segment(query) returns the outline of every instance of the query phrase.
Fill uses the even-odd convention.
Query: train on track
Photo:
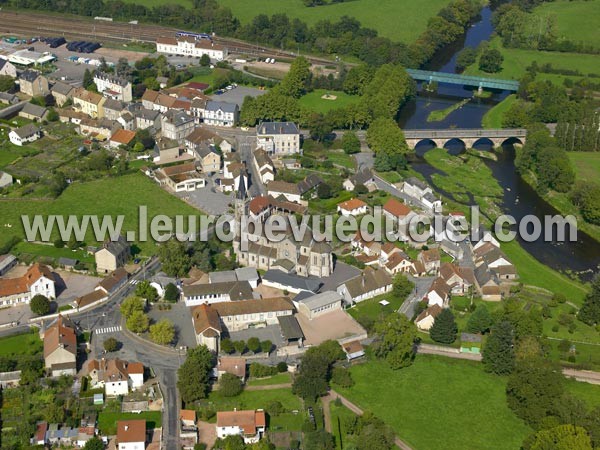
[[[211,40],[212,42],[212,38],[210,34],[204,33],[198,33],[182,31],[178,31],[175,33],[176,37],[192,37],[197,40]]]

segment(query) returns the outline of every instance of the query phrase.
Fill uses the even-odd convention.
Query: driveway
[[[423,297],[427,292],[435,279],[435,277],[409,277],[410,281],[414,283],[415,287],[413,291],[399,309],[398,312],[405,314],[409,320],[412,320],[415,310],[416,305]]]

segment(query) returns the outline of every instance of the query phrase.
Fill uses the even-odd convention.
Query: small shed
[[[97,393],[99,394],[94,394],[93,399],[93,404],[96,405],[103,405],[104,403],[104,395],[101,393]]]
[[[73,270],[78,263],[79,262],[77,259],[62,257],[58,260],[59,267],[60,266],[68,270]]]
[[[300,347],[302,347],[304,338],[304,334],[298,321],[295,316],[290,315],[286,316],[280,316],[277,318],[278,320],[282,335],[282,337],[287,344],[287,345],[291,345],[295,343]]]

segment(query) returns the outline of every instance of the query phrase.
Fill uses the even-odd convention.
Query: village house
[[[477,291],[480,293],[482,299],[488,301],[498,301],[502,300],[502,293],[500,283],[497,277],[488,267],[484,262],[477,267],[475,269],[474,273]]]
[[[61,107],[65,105],[72,97],[72,93],[74,88],[71,85],[58,81],[51,87],[51,93],[54,99],[57,106]]]
[[[217,362],[216,371],[218,380],[226,373],[237,376],[244,383],[246,379],[246,359],[239,357],[219,357]]]
[[[40,122],[46,119],[48,114],[48,109],[44,107],[30,103],[26,103],[18,114],[20,118],[21,117],[34,121]]]
[[[251,284],[247,281],[231,281],[229,282],[220,282],[205,284],[199,284],[187,285],[183,287],[183,298],[187,307],[205,304],[211,304],[221,302],[228,302],[255,299]]]
[[[182,409],[179,414],[180,426],[179,432],[180,444],[184,450],[193,450],[194,446],[198,441],[198,432],[196,410],[186,410]]]
[[[136,125],[136,121],[134,115],[129,111],[125,110],[124,112],[123,110],[117,119],[117,122],[126,130],[132,131],[135,129]]]
[[[0,189],[5,188],[12,185],[14,180],[13,179],[12,175],[9,174],[3,171],[0,171]],[[0,275],[2,274],[0,270]]]
[[[38,263],[36,263],[29,267],[25,274],[20,277],[14,278],[4,278],[0,279],[0,307],[11,306],[21,304],[28,304],[35,295],[42,295],[49,299],[56,299],[55,282],[55,278],[49,267]]]
[[[181,153],[179,144],[177,141],[163,137],[161,137],[155,140],[155,154],[158,149],[158,161],[163,162],[178,159]]]
[[[110,74],[98,71],[96,71],[94,75],[94,83],[96,84],[98,92],[102,94],[106,97],[124,102],[131,102],[133,98],[132,93],[132,85],[129,81],[114,74]]]
[[[440,249],[434,248],[426,250],[422,250],[417,257],[418,261],[422,263],[424,267],[426,273],[431,274],[437,274],[439,271],[441,263],[441,258],[439,250]]]
[[[257,147],[263,148],[268,154],[277,156],[295,154],[301,153],[300,146],[300,133],[296,124],[291,122],[262,122],[256,127],[257,139]]]
[[[392,277],[383,269],[377,270],[367,266],[361,274],[343,283],[337,288],[337,292],[342,295],[346,304],[350,305],[390,292],[392,288]]]
[[[18,262],[16,257],[14,255],[10,254],[3,254],[5,255],[0,255],[0,276],[3,276],[7,274],[12,268],[16,266]]]
[[[222,271],[218,271],[209,273],[209,284],[228,282],[248,282],[253,290],[258,286],[260,277],[256,269],[249,267],[242,267],[234,270]]]
[[[176,38],[168,37],[159,37],[156,41],[156,52],[184,56],[189,56],[199,58],[206,54],[213,60],[218,61],[224,60],[228,54],[227,48],[221,45],[215,43],[211,40],[203,39],[196,40],[194,37],[186,36]]]
[[[112,359],[108,360],[103,358],[99,360],[93,359],[88,362],[87,367],[90,380],[90,385],[94,388],[104,388],[106,396],[116,397],[122,395],[127,395],[130,391],[134,391],[142,387],[144,383],[144,368],[142,364],[137,362],[130,362],[119,359]]]
[[[104,141],[114,134],[115,131],[121,128],[118,122],[109,120],[104,118],[96,119],[92,119],[86,116],[79,121],[79,133],[96,139],[100,141]]]
[[[106,100],[106,98],[99,94],[85,90],[84,88],[78,88],[74,90],[72,99],[74,109],[85,114],[92,118],[104,118],[104,111],[103,106]]]
[[[262,276],[262,281],[263,285],[291,293],[298,294],[305,292],[314,294],[318,291],[322,283],[316,279],[303,277],[297,275],[293,273],[293,264],[289,265],[286,264],[287,260],[276,260],[273,264],[272,268],[264,273]]]
[[[216,422],[217,437],[223,439],[229,436],[241,436],[245,444],[252,444],[258,442],[262,437],[266,429],[266,416],[264,410],[242,410],[238,411],[221,411],[217,412],[217,424]]]
[[[205,124],[209,125],[225,127],[233,127],[239,120],[239,109],[238,104],[219,101],[207,101],[202,112],[202,120]]]
[[[351,199],[337,205],[337,212],[344,216],[357,216],[365,214],[368,212],[368,205],[360,199]]]
[[[159,169],[156,173],[156,177],[161,185],[167,187],[175,192],[191,192],[206,186],[206,180],[198,171],[195,162],[190,162],[172,166],[166,167]]]
[[[267,184],[274,181],[275,169],[274,163],[266,151],[262,148],[259,148],[254,151],[254,165],[263,183]]]
[[[162,136],[169,139],[175,140],[180,143],[183,143],[186,137],[191,133],[195,126],[193,118],[191,117],[183,111],[170,110],[163,114],[161,122]]]
[[[417,215],[407,206],[405,204],[394,198],[390,198],[383,206],[383,214],[390,219],[396,224],[400,240],[408,240],[409,225],[412,218]]]
[[[392,254],[387,260],[384,267],[391,275],[395,275],[399,273],[407,273],[412,275],[416,275],[415,271],[416,272],[414,264],[406,254],[401,251],[399,251]]]
[[[94,253],[97,273],[107,273],[112,272],[126,263],[130,256],[130,246],[123,236],[120,234],[116,240],[108,238],[103,244],[102,248]]]
[[[121,146],[127,146],[136,138],[136,132],[124,129],[119,129],[112,135],[109,141],[109,148],[117,148]]]
[[[22,146],[25,144],[33,142],[41,138],[42,134],[41,129],[35,125],[30,123],[19,128],[9,131],[9,139],[11,143],[18,146]]]
[[[268,195],[276,199],[282,197],[286,199],[287,201],[295,203],[302,204],[301,192],[297,184],[285,182],[285,181],[274,180],[269,182],[267,186]]]
[[[121,115],[125,109],[124,103],[119,100],[117,100],[110,98],[106,98],[103,106],[104,112],[104,117],[110,120],[117,121],[121,116]]]
[[[143,107],[134,110],[133,113],[136,123],[136,129],[143,130],[151,128],[156,131],[161,131],[162,119],[161,112],[157,110],[149,109]]]
[[[146,419],[141,419],[139,420],[121,420],[117,421],[117,430],[116,441],[118,446],[118,450],[144,450],[146,446]]]
[[[0,76],[7,76],[12,78],[16,78],[17,76],[17,71],[15,66],[6,59],[2,58],[0,58]]]
[[[312,294],[305,291],[297,295],[293,300],[293,302],[299,312],[311,320],[329,312],[342,309],[342,297],[337,291],[328,291],[316,294]]]
[[[205,345],[211,351],[218,354],[219,352],[220,337],[223,331],[218,313],[215,309],[206,304],[202,304],[192,309],[192,319],[196,337],[197,345]]]
[[[185,146],[191,151],[196,151],[203,145],[212,145],[219,148],[222,154],[231,154],[233,147],[230,142],[220,136],[212,131],[202,126],[197,126],[186,138],[184,142]]]
[[[47,78],[42,75],[38,72],[33,70],[28,69],[21,73],[18,79],[20,92],[31,97],[38,97],[47,95],[50,92]]]
[[[178,109],[174,107],[177,102],[177,98],[168,95],[163,93],[148,89],[147,88],[142,97],[142,104],[144,108],[151,110],[156,110],[164,113],[171,109]]]
[[[471,287],[475,285],[474,273],[472,268],[462,267],[447,262],[441,265],[439,275],[451,289],[451,294],[462,296],[468,294]]]
[[[437,304],[433,304],[435,305],[430,306],[419,314],[415,320],[415,323],[418,329],[424,331],[429,331],[433,325],[436,317],[442,312],[443,308]]]
[[[9,105],[13,105],[18,103],[21,101],[20,100],[17,95],[8,93],[9,92],[0,92],[0,103]]]
[[[40,332],[44,345],[44,361],[46,370],[50,373],[52,377],[57,377],[63,375],[75,375],[77,372],[76,361],[77,363],[77,334],[75,324],[68,319],[59,314],[55,321],[47,328]]]
[[[446,283],[443,278],[439,277],[434,280],[434,281],[426,294],[424,295],[423,300],[427,302],[428,306],[431,306],[435,304],[443,308],[448,307],[449,303],[450,293],[451,289]]]
[[[196,150],[196,154],[198,159],[200,163],[201,169],[204,173],[208,173],[219,172],[221,165],[221,157],[214,145],[204,143]]]
[[[366,168],[364,168],[351,176],[343,182],[343,186],[346,191],[353,191],[357,186],[362,185],[366,185],[370,183],[374,182],[374,177],[371,170]]]
[[[124,267],[119,267],[99,282],[95,289],[103,291],[107,295],[113,295],[116,291],[127,283],[129,277],[129,273],[127,271]]]

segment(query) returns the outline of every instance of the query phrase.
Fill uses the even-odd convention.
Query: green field
[[[261,379],[251,378],[247,383],[248,386],[257,386],[274,385],[287,383],[291,383],[291,375],[288,371],[284,373],[282,373],[266,378],[259,378]]]
[[[363,301],[349,309],[347,311],[353,318],[357,319],[360,317],[368,317],[376,321],[381,316],[387,315],[399,309],[405,299],[394,297],[391,292],[374,298]],[[378,303],[383,300],[387,300],[390,304],[385,306]]]
[[[600,16],[600,2],[596,0],[589,1],[581,0],[560,0],[556,1],[543,3],[539,6],[535,8],[534,13],[543,18],[550,16],[554,16],[557,33],[557,37],[572,40],[570,41],[590,43],[597,46],[600,42],[600,29],[598,26],[598,19]]]
[[[570,159],[576,172],[576,176],[578,180],[591,181],[598,181],[600,177],[600,152],[568,152],[569,159]]]
[[[507,97],[501,102],[496,105],[483,115],[482,124],[483,128],[494,128],[492,129],[502,128],[502,121],[504,113],[510,109],[517,99],[515,94],[512,94]]]
[[[496,37],[490,41],[490,47],[500,50],[504,58],[501,72],[493,74],[489,74],[479,70],[477,62],[466,69],[465,75],[474,75],[508,79],[518,79],[525,73],[526,69],[533,61],[537,61],[538,65],[549,63],[555,68],[574,70],[575,68],[584,74],[597,73],[600,71],[600,56],[596,55],[529,50],[515,49],[512,48],[508,49],[502,47],[500,38]],[[557,75],[549,75],[553,81],[562,82],[565,76]]]
[[[331,110],[347,106],[353,104],[360,102],[360,96],[352,96],[340,91],[329,91],[322,89],[317,89],[300,98],[300,104],[314,112],[325,113]],[[333,95],[337,97],[335,100],[331,100],[320,98],[326,94]]]
[[[0,357],[24,354],[35,354],[41,352],[43,348],[43,344],[39,337],[38,333],[34,332],[30,333],[29,332],[16,335],[0,338]]]
[[[56,260],[62,257],[67,258],[76,259],[81,262],[88,263],[94,263],[95,259],[93,255],[91,255],[85,250],[77,250],[73,251],[66,247],[62,248],[57,248],[52,245],[37,244],[24,241],[17,244],[10,252],[16,256],[23,254],[37,255],[54,259]]]
[[[505,379],[484,372],[480,363],[419,354],[413,366],[396,371],[391,370],[385,362],[371,360],[369,364],[357,365],[350,369],[356,385],[349,389],[337,389],[360,407],[374,412],[395,430],[399,437],[416,450],[461,450],[468,449],[513,450],[519,448],[523,439],[532,431],[511,412],[506,404]]]
[[[145,419],[147,429],[161,428],[162,418],[161,412],[157,411],[148,411],[139,413],[134,413],[106,412],[104,411],[99,413],[98,418],[98,427],[101,433],[108,436],[116,434],[117,428],[117,421],[122,420],[128,420]]]
[[[258,14],[270,14],[285,13],[291,18],[298,18],[311,25],[321,20],[328,19],[333,21],[343,16],[348,16],[357,18],[363,26],[377,30],[380,35],[396,41],[411,43],[426,29],[427,21],[448,4],[450,0],[357,0],[314,7],[306,7],[301,0],[219,0],[219,3],[230,8],[235,16],[244,24],[249,22]],[[160,0],[149,0],[153,2]]]
[[[348,434],[347,427],[347,421],[353,418],[355,414],[343,405],[337,406],[333,401],[330,405],[330,410],[332,429],[332,433],[335,439],[336,447],[339,450],[343,450],[345,443],[346,435]]]
[[[67,188],[57,199],[43,201],[14,199],[2,201],[0,209],[0,224],[12,224],[11,233],[3,231],[0,237],[0,246],[13,235],[25,237],[21,220],[22,215],[33,216],[37,214],[45,216],[49,214],[80,216],[86,214],[102,216],[107,215],[114,217],[118,215],[124,215],[123,227],[125,231],[133,230],[137,232],[139,228],[138,205],[146,205],[148,209],[148,216],[149,220],[157,214],[164,214],[171,217],[177,214],[200,214],[200,212],[163,190],[140,172],[119,177],[105,178],[100,180],[75,184]],[[155,250],[155,243],[149,240],[138,244],[142,251],[146,254],[153,254]],[[86,238],[86,244],[91,245],[95,244],[90,225]],[[58,238],[58,232],[54,231],[53,238]]]

